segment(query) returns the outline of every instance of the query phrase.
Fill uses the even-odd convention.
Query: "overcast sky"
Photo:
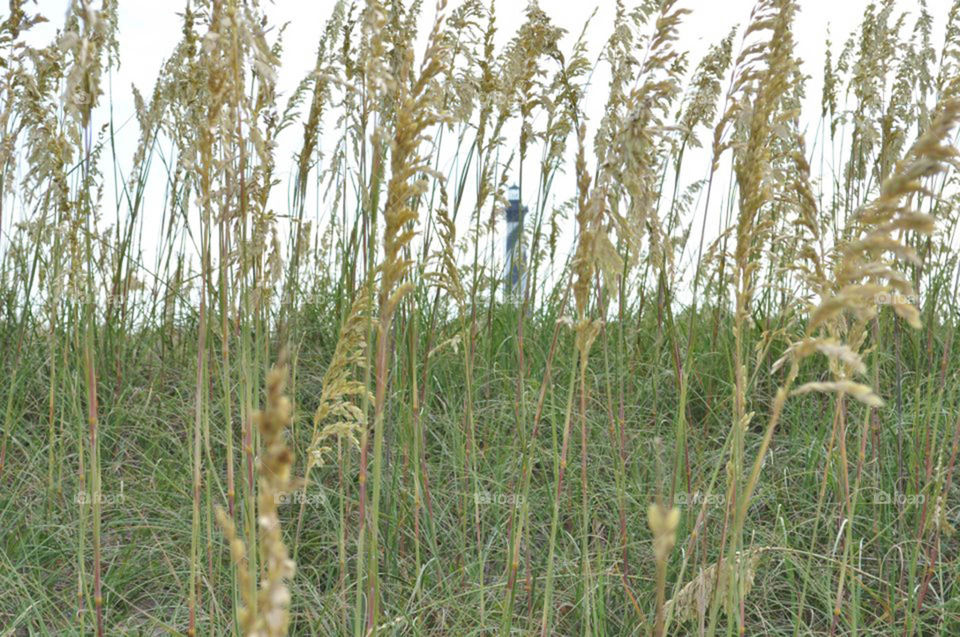
[[[118,156],[120,165],[128,165],[136,144],[137,130],[130,87],[133,83],[145,97],[151,94],[156,74],[180,36],[181,24],[178,14],[185,5],[184,0],[120,0],[119,33],[121,67],[111,73],[113,117],[119,132]],[[829,27],[835,56],[850,32],[857,28],[868,2],[864,0],[800,0],[794,30],[798,56],[803,60],[805,73],[811,77],[807,86],[807,103],[803,117],[812,132],[818,119],[825,43]],[[334,4],[333,0],[276,0],[261,3],[273,26],[286,25],[278,85],[281,104],[313,66],[317,42]],[[733,26],[747,23],[753,0],[681,0],[677,5],[693,10],[681,23],[678,50],[689,50],[692,69],[709,46],[721,40]],[[566,52],[595,11],[587,32],[590,56],[595,59],[610,33],[615,5],[614,0],[541,0],[539,4],[557,24],[569,32],[559,46]],[[498,46],[505,44],[521,24],[526,3],[521,0],[497,1]],[[39,0],[38,5],[51,22],[34,32],[30,42],[39,46],[50,40],[62,25],[69,0]],[[602,64],[595,72],[583,108],[592,126],[601,119],[607,94],[608,74]],[[280,140],[277,157],[278,178],[285,180],[292,166],[291,158],[300,135],[300,127],[291,127]],[[949,10],[950,0],[930,0],[927,4],[935,19],[934,42],[938,50],[942,41],[944,21]],[[552,202],[558,204],[574,194],[572,178],[557,184]],[[271,204],[283,214],[287,190],[285,182],[276,191]],[[710,159],[705,156],[687,162],[700,178]],[[432,0],[426,0],[422,28],[428,31],[433,19]],[[916,1],[899,2],[900,9],[917,9]],[[102,108],[95,126],[103,123],[108,115]],[[536,169],[537,157],[532,158],[530,167]],[[735,39],[735,52],[740,43]],[[507,136],[516,134],[507,129]]]
[[[179,15],[186,3],[180,0],[120,0],[120,47],[122,66],[114,75],[115,98],[127,99],[128,87],[132,82],[145,94],[149,94],[157,72],[179,37],[181,25]],[[284,55],[280,73],[280,87],[288,92],[312,67],[318,38],[334,4],[334,0],[275,0],[261,3],[274,26],[286,24]],[[823,67],[824,46],[828,25],[834,35],[834,48],[838,49],[849,32],[856,28],[868,4],[867,0],[799,0],[800,10],[795,23],[796,52],[807,63],[807,73],[816,78]],[[691,60],[697,61],[707,46],[724,37],[732,26],[745,23],[754,4],[753,0],[681,0],[678,5],[692,10],[680,26],[680,49],[691,50]],[[591,51],[595,56],[610,33],[615,4],[614,0],[541,0],[539,4],[557,24],[568,31],[567,46],[579,34],[587,20],[596,11],[588,32]],[[521,0],[500,0],[496,5],[499,44],[505,43],[522,22],[526,3]],[[62,26],[69,0],[39,0],[38,5],[51,22],[46,29],[37,29],[36,44],[51,36],[56,27]],[[949,10],[950,0],[930,0],[927,4],[936,21],[934,43],[942,39],[943,19]],[[899,3],[903,10],[918,6],[918,2],[910,0]],[[813,80],[810,93],[817,96],[820,88]],[[428,7],[424,15],[432,19],[433,9]]]

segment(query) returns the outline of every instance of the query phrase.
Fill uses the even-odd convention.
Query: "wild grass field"
[[[613,23],[591,22],[582,34],[562,32],[547,10],[531,2],[521,24],[504,23],[487,0],[330,0],[310,71],[291,95],[276,90],[283,31],[270,21],[272,3],[249,0],[193,0],[170,4],[182,22],[150,95],[135,94],[135,124],[118,133],[110,103],[119,57],[117,0],[74,0],[52,40],[35,44],[49,4],[12,0],[0,13],[0,572],[0,635],[503,635],[960,635],[957,455],[960,448],[960,394],[957,125],[960,114],[960,1],[941,13],[923,3],[865,2],[859,28],[828,44],[819,113],[802,109],[809,81],[795,46],[798,0],[762,0],[700,59],[692,59],[678,31],[699,3],[681,0],[616,0]],[[505,266],[505,210],[516,197],[526,208],[512,259],[520,276]],[[583,108],[586,91],[607,96],[601,113]],[[295,130],[296,152],[281,155],[278,137]],[[133,156],[115,149],[136,134]]]

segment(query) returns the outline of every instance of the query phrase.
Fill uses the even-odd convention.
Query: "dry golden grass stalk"
[[[582,125],[578,131],[578,151],[576,165],[578,184],[578,208],[576,216],[578,227],[578,239],[572,265],[575,278],[572,285],[577,315],[575,327],[576,337],[576,346],[579,352],[581,368],[585,368],[591,347],[599,334],[602,323],[600,319],[589,320],[587,312],[595,277],[598,271],[602,273],[608,286],[612,289],[616,278],[622,272],[622,261],[605,228],[603,221],[605,196],[601,188],[590,189],[591,180],[586,168],[583,140],[586,128]]]
[[[425,278],[439,288],[445,291],[456,304],[458,311],[462,313],[465,311],[466,291],[464,287],[457,260],[456,227],[448,212],[447,197],[445,189],[440,191],[441,204],[436,211],[437,231],[441,248],[433,253],[432,257],[438,262],[434,270],[426,274]]]
[[[703,622],[710,601],[717,587],[720,598],[724,596],[730,576],[731,563],[726,559],[703,569],[665,604],[664,614],[672,619]],[[749,594],[753,584],[762,549],[758,548],[745,551],[737,556],[737,564],[733,566],[733,574],[742,574],[742,585],[740,586],[744,596]],[[722,570],[718,574],[718,567]]]
[[[847,380],[839,380],[831,382],[808,382],[793,391],[791,395],[800,395],[816,391],[825,392],[834,392],[852,395],[857,400],[871,407],[881,407],[885,403],[871,390],[869,386]]]
[[[676,541],[676,532],[680,519],[680,510],[675,507],[668,509],[659,503],[651,503],[648,508],[647,523],[653,537],[653,552],[656,565],[656,615],[654,635],[658,637],[664,635],[665,623],[665,596],[667,561]]]
[[[732,61],[732,42],[737,29],[731,29],[728,35],[717,44],[712,46],[699,64],[691,82],[692,90],[685,102],[679,121],[684,143],[697,148],[702,145],[696,135],[696,130],[700,125],[710,126],[716,116],[716,106],[721,90],[721,81],[726,74]]]
[[[898,260],[919,264],[919,258],[906,241],[907,233],[931,234],[936,221],[931,216],[913,209],[914,201],[920,195],[931,195],[923,185],[923,179],[939,173],[949,164],[956,162],[957,150],[945,141],[960,117],[960,100],[950,99],[940,104],[930,127],[895,166],[891,175],[885,179],[876,198],[858,210],[844,233],[847,238],[837,246],[831,280],[820,282],[821,302],[813,309],[807,329],[808,335],[821,328],[828,332],[831,338],[841,337],[848,348],[842,352],[834,348],[815,347],[831,358],[840,358],[844,368],[834,370],[838,383],[861,368],[855,356],[864,339],[865,326],[877,313],[880,305],[887,301],[895,313],[916,329],[920,327],[919,312],[910,301],[916,295],[908,276],[898,269]],[[845,386],[826,384],[809,390],[841,390]],[[800,357],[813,353],[809,347],[799,347],[793,352]],[[869,398],[870,394],[855,389],[854,395]],[[846,325],[846,315],[853,315],[853,325]]]
[[[391,172],[384,215],[385,227],[383,237],[384,257],[380,290],[381,323],[388,326],[398,302],[411,288],[409,284],[403,282],[411,262],[403,253],[415,233],[410,226],[419,217],[412,207],[413,200],[425,191],[427,183],[425,179],[415,178],[431,172],[426,158],[419,153],[420,146],[426,139],[426,130],[443,120],[436,103],[436,95],[430,90],[432,81],[445,68],[447,53],[439,36],[440,23],[438,19],[430,36],[428,49],[418,75],[412,78],[413,50],[406,49],[401,52],[406,59],[400,64],[395,81],[395,97],[397,104],[391,150]],[[442,1],[437,4],[437,14],[442,15],[446,3]]]
[[[215,514],[218,522],[230,547],[231,559],[235,567],[238,587],[243,605],[237,611],[237,616],[242,634],[248,635],[252,621],[252,613],[249,609],[256,609],[256,600],[250,593],[253,588],[250,578],[245,544],[239,535],[234,522],[222,507],[217,507]]]
[[[263,634],[272,637],[286,634],[289,620],[288,609],[290,597],[286,581],[294,575],[295,564],[290,560],[283,541],[277,506],[281,496],[285,496],[289,488],[293,454],[285,442],[284,431],[292,422],[292,404],[284,392],[288,375],[287,364],[283,363],[269,372],[266,379],[267,397],[267,409],[254,415],[254,419],[259,429],[264,450],[260,460],[260,491],[258,496],[261,557],[266,569],[266,581],[262,583],[258,601],[259,610],[258,617],[262,619]]]
[[[400,301],[414,286],[407,278],[411,264],[409,245],[416,232],[417,212],[416,201],[427,188],[427,175],[435,175],[421,151],[422,144],[429,141],[429,129],[446,118],[438,106],[434,82],[448,62],[448,52],[440,35],[446,0],[439,0],[436,6],[437,19],[429,36],[426,50],[418,72],[414,73],[414,53],[408,42],[397,42],[394,51],[394,71],[388,76],[376,75],[382,79],[391,78],[391,97],[394,104],[390,160],[390,174],[383,213],[383,259],[379,269],[381,277],[378,297],[379,317],[375,372],[373,468],[369,516],[371,534],[368,549],[368,565],[358,559],[358,581],[367,576],[367,630],[375,630],[378,623],[379,604],[378,551],[379,504],[382,485],[384,424],[392,349],[390,343],[393,316]],[[366,540],[367,514],[368,432],[364,429],[361,444],[359,487],[360,528],[358,534],[361,546]],[[382,10],[376,0],[369,0],[367,9],[370,19],[382,23]],[[359,614],[363,601],[358,584],[354,618],[359,627]],[[371,34],[372,43],[379,37],[375,30]],[[373,137],[380,139],[383,131],[378,130]]]
[[[676,8],[676,0],[663,0],[648,5],[644,10],[649,18],[656,14],[655,29],[646,42],[648,51],[636,77],[630,69],[636,64],[629,49],[634,37],[628,21],[618,16],[617,32],[608,45],[608,54],[614,67],[607,113],[599,127],[595,143],[596,153],[601,162],[596,186],[611,204],[605,214],[616,229],[631,262],[639,255],[641,238],[645,232],[649,235],[649,256],[656,268],[669,268],[673,252],[667,249],[657,212],[661,186],[659,169],[670,151],[667,119],[674,100],[680,93],[680,85],[685,68],[685,59],[673,46],[678,36],[678,26],[688,9]],[[622,215],[615,205],[622,190],[627,211]],[[623,87],[636,84],[627,96],[623,94]]]
[[[217,519],[231,548],[231,555],[236,568],[243,604],[237,613],[242,634],[248,637],[277,637],[288,634],[290,596],[287,581],[294,576],[295,564],[289,557],[283,540],[277,505],[289,491],[293,455],[284,438],[284,431],[292,422],[292,405],[285,392],[288,375],[287,363],[283,362],[268,372],[266,380],[266,409],[254,413],[254,421],[260,431],[263,450],[260,458],[257,502],[259,513],[257,520],[260,556],[264,567],[264,577],[254,600],[247,567],[246,548],[237,533],[233,522],[222,508],[217,509]]]
[[[352,378],[351,369],[363,366],[366,359],[367,341],[367,322],[369,318],[369,297],[361,292],[354,300],[349,314],[341,327],[334,353],[323,379],[319,405],[314,416],[314,429],[308,453],[305,481],[308,477],[310,470],[323,464],[325,455],[330,449],[325,443],[332,438],[346,439],[355,447],[359,447],[358,437],[366,423],[366,414],[351,400],[366,395],[373,400],[363,382]]]

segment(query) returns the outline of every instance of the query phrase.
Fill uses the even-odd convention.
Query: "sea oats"
[[[232,560],[235,566],[243,605],[237,611],[241,632],[246,637],[278,637],[288,634],[290,594],[287,582],[293,577],[295,568],[283,540],[278,508],[278,504],[285,499],[290,489],[293,454],[286,442],[286,430],[292,420],[292,405],[285,393],[288,372],[286,362],[282,362],[266,375],[266,408],[256,412],[253,417],[261,435],[263,451],[259,461],[257,540],[264,571],[256,597],[252,593],[256,585],[251,580],[247,565],[248,561],[245,544],[238,534],[232,519],[222,508],[217,508],[217,519],[230,546]]]

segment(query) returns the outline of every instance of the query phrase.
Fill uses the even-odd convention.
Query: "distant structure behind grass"
[[[518,301],[523,299],[526,283],[526,276],[522,237],[523,220],[527,211],[526,206],[522,206],[520,200],[520,190],[518,186],[513,185],[508,188],[508,204],[505,210],[507,225],[505,248],[505,266],[504,270],[505,282],[505,299],[509,300]]]

